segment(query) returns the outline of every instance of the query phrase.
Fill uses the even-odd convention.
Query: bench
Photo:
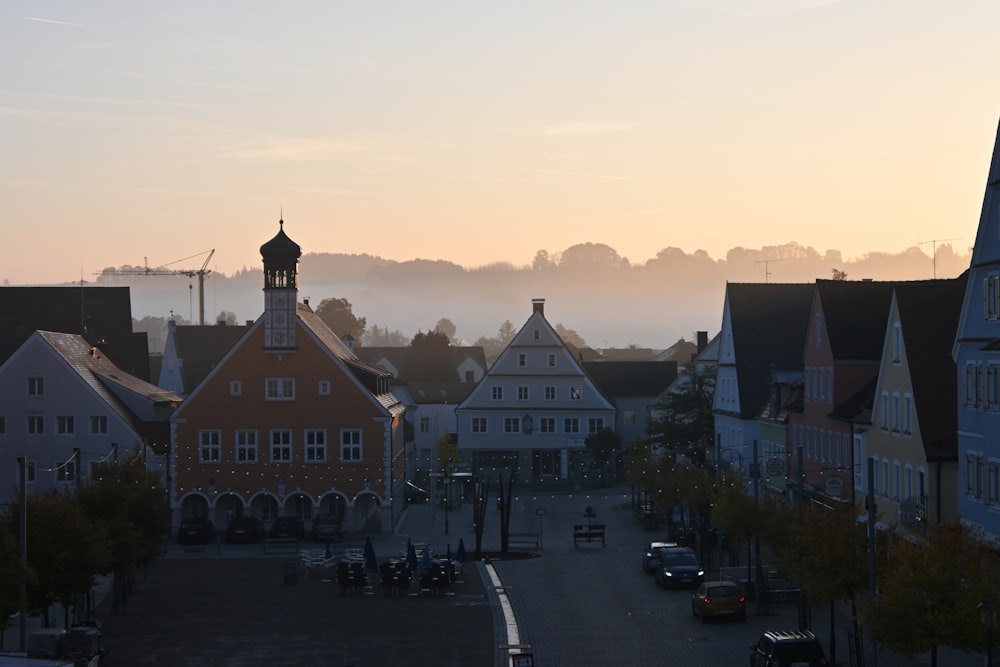
[[[591,524],[589,525],[575,525],[573,529],[573,539],[574,547],[577,547],[580,541],[584,541],[588,542],[600,540],[602,547],[606,547],[605,536],[605,526],[602,524]]]
[[[527,547],[540,548],[540,534],[537,532],[512,532],[508,534],[508,545],[511,546],[517,545]]]

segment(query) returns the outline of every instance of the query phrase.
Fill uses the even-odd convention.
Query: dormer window
[[[230,396],[237,397],[241,396],[242,390],[242,385],[241,381],[231,381],[229,386]]]

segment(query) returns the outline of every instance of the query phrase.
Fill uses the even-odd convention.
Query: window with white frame
[[[912,410],[913,398],[911,394],[908,393],[903,396],[903,413],[902,417],[903,421],[903,432],[908,435],[912,433]]]
[[[106,415],[90,415],[90,433],[93,435],[103,435],[108,433],[108,419]]]
[[[902,335],[901,330],[901,325],[899,322],[895,322],[893,326],[892,337],[892,361],[897,364],[901,362]]]
[[[566,434],[576,434],[580,433],[580,422],[579,418],[571,417],[569,418],[565,418],[564,421],[563,432]]]
[[[1000,275],[993,274],[984,278],[983,293],[984,318],[988,320],[995,320],[1000,318]]]
[[[969,453],[966,457],[965,475],[966,481],[966,494],[970,496],[975,496],[977,488],[978,464],[979,458],[975,454]]]
[[[897,501],[900,499],[901,477],[901,467],[899,462],[894,462],[893,465],[892,498]]]
[[[324,429],[306,429],[304,434],[305,442],[305,463],[325,463],[327,459],[327,431]]]
[[[821,313],[817,312],[814,319],[815,321],[814,328],[815,340],[815,344],[818,348],[822,343],[822,322]]]
[[[241,396],[242,392],[242,382],[238,380],[234,380],[229,383],[229,390],[230,396],[237,397]]]
[[[556,356],[553,352],[547,355],[547,367],[552,368],[556,366]]]
[[[419,431],[422,433],[429,433],[431,429],[431,421],[430,417],[421,417],[419,420]]]
[[[76,477],[76,463],[75,459],[71,459],[64,461],[57,461],[54,466],[56,473],[56,478],[57,482],[62,482],[67,483],[75,481]]]
[[[867,454],[862,435],[856,435],[853,440],[854,460],[856,463],[854,467],[854,481],[855,489],[865,491],[865,475],[864,466],[859,463],[866,461]]]
[[[292,431],[289,429],[274,429],[270,431],[270,458],[272,463],[290,463],[292,460]]]
[[[552,401],[556,400],[556,386],[544,386],[544,400],[548,401]]]
[[[888,460],[883,460],[881,465],[882,469],[880,477],[882,481],[881,493],[885,497],[889,497],[889,491],[890,482],[889,473],[889,464]]]
[[[60,415],[56,417],[57,427],[57,434],[64,435],[71,435],[75,433],[75,418],[71,415]]]
[[[327,396],[331,395],[331,382],[327,380],[320,380],[318,386],[318,392],[320,396]]]
[[[588,418],[588,434],[595,434],[604,428],[604,418]]]
[[[556,418],[552,417],[541,417],[539,420],[539,432],[545,434],[552,434],[556,433]]]
[[[216,429],[207,429],[203,430],[199,430],[199,463],[217,463],[221,461],[221,431]]]
[[[340,444],[341,442],[341,460],[344,462],[361,462],[363,457],[363,452],[362,431],[359,429],[342,429],[341,432]]]
[[[517,397],[519,401],[525,401],[529,400],[529,388],[526,386],[518,386],[517,391]]]
[[[521,421],[519,417],[504,417],[503,422],[503,429],[505,434],[515,434],[521,432]]]
[[[826,396],[828,401],[833,401],[833,388],[832,384],[833,376],[833,371],[831,368],[827,368],[825,372]]]
[[[31,484],[36,482],[36,472],[37,466],[35,461],[25,461],[25,482]],[[21,465],[19,462],[15,462],[15,471],[14,478],[19,485],[21,481]]]
[[[887,431],[889,427],[889,393],[884,391],[882,394],[880,403],[881,411],[880,420],[881,424],[881,428],[883,431]]]
[[[913,500],[913,469],[908,463],[904,470],[904,499],[909,500]]]
[[[290,401],[295,399],[295,378],[267,378],[265,381],[265,398],[269,401]]]
[[[27,396],[38,397],[44,396],[44,392],[45,386],[44,377],[40,376],[29,376],[27,379]]]
[[[475,417],[471,419],[472,433],[483,434],[487,433],[487,418],[483,417]]]
[[[1000,399],[998,395],[998,370],[1000,370],[1000,366],[993,364],[989,364],[986,369],[986,396],[985,398],[987,407],[991,410],[997,410]]]
[[[976,404],[976,394],[978,383],[977,368],[975,363],[967,363],[965,367],[964,380],[964,404],[968,407],[974,407]]]
[[[880,490],[880,468],[877,458],[872,466],[873,475],[873,487],[871,491],[872,495],[878,495]]]
[[[533,332],[533,339],[536,340],[540,340],[540,332],[538,329],[534,329]]]
[[[30,415],[26,417],[26,430],[28,435],[44,435],[44,417],[40,415]]]
[[[987,477],[988,500],[989,504],[997,504],[1000,500],[1000,463],[993,461],[988,462]]]
[[[570,400],[576,401],[581,400],[582,396],[582,388],[578,386],[571,386],[569,394]]]
[[[235,432],[236,448],[236,457],[237,463],[256,463],[258,459],[258,446],[257,431],[249,429],[242,429]]]
[[[901,396],[897,393],[893,393],[892,398],[892,431],[897,433],[900,431],[901,423]]]
[[[518,353],[517,359],[517,363],[518,367],[523,368],[527,366],[527,357],[526,353]]]
[[[495,385],[491,387],[491,396],[492,400],[497,401],[503,400],[503,387]]]

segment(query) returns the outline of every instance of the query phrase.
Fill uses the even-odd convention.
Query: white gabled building
[[[498,471],[515,473],[520,481],[569,478],[585,449],[584,443],[587,435],[615,425],[615,409],[612,403],[600,392],[544,316],[544,299],[533,299],[531,315],[518,333],[466,399],[456,408],[458,444],[462,461],[482,476]]]

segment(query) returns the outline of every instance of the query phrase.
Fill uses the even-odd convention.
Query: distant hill
[[[791,243],[757,249],[734,248],[718,261],[700,251],[688,254],[678,248],[665,248],[647,263],[633,265],[603,244],[580,244],[552,257],[541,250],[532,266],[518,267],[502,263],[471,269],[445,260],[390,261],[375,256],[325,253],[304,253],[300,265],[300,298],[308,298],[315,308],[325,297],[347,298],[355,315],[374,325],[410,335],[431,329],[443,317],[457,325],[457,336],[471,343],[483,336],[495,336],[502,321],[509,320],[519,327],[531,314],[531,298],[545,298],[548,321],[574,329],[594,348],[635,346],[665,348],[682,338],[691,340],[695,331],[717,332],[721,324],[722,303],[726,282],[807,282],[832,276],[834,270],[846,272],[848,280],[916,280],[957,277],[969,267],[971,253],[957,254],[949,244],[938,245],[936,262],[919,246],[894,254],[876,252],[845,260],[837,250],[820,253],[811,248]],[[189,321],[198,321],[197,284],[182,276],[102,276],[96,284],[131,285],[133,317],[178,315]],[[263,308],[261,269],[246,269],[231,276],[211,273],[205,283],[207,321],[224,310],[236,313],[237,321],[256,320]]]

